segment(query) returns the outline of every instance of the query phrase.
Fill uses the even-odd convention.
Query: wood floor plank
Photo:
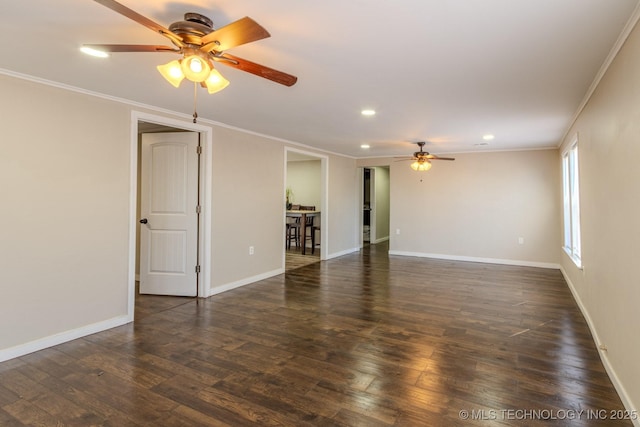
[[[136,321],[0,364],[0,425],[105,426],[248,426],[261,425],[310,426],[497,426],[524,425],[504,415],[516,410],[576,411],[624,409],[604,368],[590,331],[559,270],[389,256],[387,243],[365,247],[361,252],[321,262],[318,257],[287,256],[287,272],[207,299],[136,295]],[[611,425],[604,421],[582,418],[573,420],[527,419],[525,424],[532,427]],[[632,426],[628,419],[615,426]]]
[[[3,406],[2,410],[11,415],[14,420],[25,425],[34,425],[46,427],[47,426],[57,426],[61,424],[61,422],[48,413],[27,400],[19,400],[11,404]]]
[[[20,427],[24,425],[23,423],[18,420],[18,419],[7,412],[0,407],[0,425],[4,427]]]

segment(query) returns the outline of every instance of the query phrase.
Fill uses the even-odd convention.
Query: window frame
[[[563,196],[563,249],[580,270],[582,268],[581,247],[580,195],[578,135],[576,135],[573,140],[562,153],[562,174]]]

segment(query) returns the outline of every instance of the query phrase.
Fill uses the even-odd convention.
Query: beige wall
[[[357,250],[360,246],[360,219],[362,208],[359,201],[358,195],[362,190],[357,171],[355,159],[333,156],[329,156],[328,162],[329,164],[328,191],[330,195],[327,208],[328,212],[327,221],[329,227],[328,254],[329,258]]]
[[[0,217],[3,225],[0,240],[0,326],[0,350],[77,328],[122,317],[127,315],[130,133],[128,107],[109,101],[0,75],[0,115],[2,134],[0,145]]]
[[[306,161],[287,161],[287,187],[291,188],[293,195],[290,203],[311,206],[316,206],[317,209],[320,209],[321,203],[321,164],[320,160],[310,160]]]
[[[583,270],[579,270],[562,251],[561,264],[597,340],[609,350],[601,354],[612,376],[618,379],[618,387],[627,403],[627,407],[640,408],[640,341],[638,337],[640,293],[640,274],[636,265],[640,254],[640,97],[640,29],[636,28],[631,34],[568,134],[564,144],[568,144],[577,133],[579,137],[579,158],[582,252]]]
[[[502,152],[470,154],[456,154],[454,162],[435,162],[431,170],[421,174],[410,169],[406,163],[396,162],[391,164],[391,230],[400,229],[401,234],[391,240],[391,249],[396,251],[457,256],[499,260],[557,264],[559,256],[560,228],[559,217],[559,178],[557,152],[553,150]],[[518,244],[521,236],[525,244]]]
[[[434,161],[432,169],[422,173],[413,171],[406,162],[395,162],[391,159],[371,159],[357,163],[364,166],[368,163],[389,164],[391,196],[390,206],[390,250],[395,253],[408,255],[480,260],[530,265],[553,266],[558,264],[560,247],[560,187],[557,150],[538,150],[536,151],[490,152],[470,154],[456,154],[454,162]],[[518,244],[521,236],[525,244]]]
[[[284,160],[283,147],[281,143],[234,130],[216,127],[213,134],[212,245],[212,281],[211,288],[216,288],[248,277],[252,277],[279,269],[282,265],[282,256],[284,245]],[[259,168],[243,159],[255,159],[256,150],[260,152]],[[255,246],[255,255],[249,255],[249,246]]]

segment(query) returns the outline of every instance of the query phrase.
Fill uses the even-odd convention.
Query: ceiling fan
[[[419,171],[428,171],[432,167],[431,160],[447,160],[452,161],[456,158],[446,157],[440,157],[436,155],[431,154],[428,152],[422,150],[426,143],[427,142],[421,141],[416,143],[420,147],[419,151],[413,153],[413,157],[399,160],[414,160],[410,167],[414,170]]]
[[[229,49],[244,44],[270,37],[268,32],[251,18],[245,17],[215,30],[211,19],[198,13],[185,13],[183,21],[174,22],[167,28],[113,0],[94,0],[110,9],[168,38],[173,46],[156,45],[86,44],[82,46],[97,51],[117,53],[122,52],[171,52],[181,55],[182,58],[157,67],[161,74],[174,86],[178,88],[184,77],[208,89],[209,93],[215,93],[230,84],[213,66],[214,61],[267,79],[286,86],[293,86],[296,82],[298,77],[225,53]]]

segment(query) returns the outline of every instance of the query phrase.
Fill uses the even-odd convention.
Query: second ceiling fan
[[[419,151],[413,153],[413,157],[400,160],[411,160],[415,161],[411,165],[411,169],[418,171],[428,171],[431,167],[431,160],[445,160],[452,161],[456,158],[446,157],[441,157],[422,150],[426,143],[427,142],[421,141],[415,143],[420,147]]]

